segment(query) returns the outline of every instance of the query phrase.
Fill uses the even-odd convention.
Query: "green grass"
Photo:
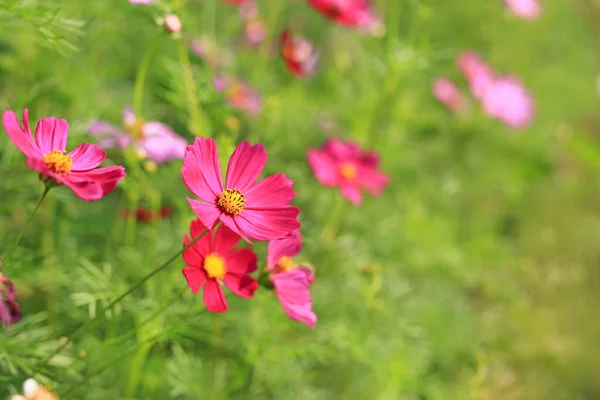
[[[269,0],[259,4],[271,32],[264,47],[249,50],[238,45],[241,24],[234,7],[212,1],[181,3],[185,37],[205,33],[232,49],[236,62],[230,71],[244,78],[263,94],[264,112],[254,120],[226,106],[211,84],[212,71],[191,54],[197,95],[201,103],[201,124],[192,126],[176,40],[159,34],[157,53],[151,62],[142,105],[144,118],[165,121],[191,141],[196,128],[217,139],[223,164],[238,141],[264,142],[270,156],[265,173],[283,172],[294,180],[305,243],[301,259],[315,266],[317,278],[311,292],[319,319],[316,331],[287,319],[273,293],[260,289],[251,301],[228,295],[230,310],[222,315],[206,313],[201,297],[190,294],[181,272],[184,264],[181,258],[122,302],[59,355],[36,377],[67,399],[300,399],[463,400],[596,399],[600,394],[596,358],[598,290],[600,155],[595,87],[597,36],[592,2],[545,2],[542,19],[531,23],[509,16],[500,1],[383,0],[376,3],[388,26],[386,37],[372,38],[330,24],[301,1]],[[193,215],[185,198],[189,194],[180,178],[181,162],[172,162],[140,181],[131,171],[115,192],[99,202],[84,203],[65,188],[53,189],[3,272],[16,282],[24,320],[0,334],[0,396],[13,395],[62,339],[180,249]],[[122,106],[132,103],[135,75],[148,43],[158,36],[151,9],[122,0],[57,2],[62,17],[84,22],[78,30],[53,30],[79,51],[50,44],[26,15],[1,12],[8,2],[0,2],[0,109],[30,109],[33,121],[51,115],[70,120],[69,148],[91,139],[84,134],[89,123],[98,117],[119,124]],[[467,90],[454,65],[454,56],[463,49],[476,49],[500,72],[518,74],[534,94],[537,108],[535,123],[524,132],[513,132],[477,111],[463,119],[450,114],[431,96],[430,85],[437,76],[451,76]],[[369,198],[358,208],[340,200],[336,191],[319,186],[306,162],[306,149],[319,146],[328,134],[353,139],[380,152],[383,170],[393,178],[382,198]],[[5,252],[44,189],[5,134],[0,134],[0,254]],[[323,51],[317,75],[305,81],[293,78],[269,46],[286,24],[311,39]],[[120,208],[134,202],[166,202],[175,208],[171,220],[129,226],[120,216]],[[224,119],[233,114],[242,121],[239,133],[228,129]],[[267,247],[260,242],[255,248],[263,265]],[[122,154],[110,153],[110,162],[122,163]],[[322,130],[323,120],[334,121],[335,127]]]

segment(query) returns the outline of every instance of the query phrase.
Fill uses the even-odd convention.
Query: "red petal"
[[[223,281],[228,288],[235,294],[241,297],[248,298],[252,298],[259,285],[257,280],[254,279],[247,275],[239,276],[231,274],[227,274]]]
[[[207,279],[206,273],[203,269],[197,268],[184,268],[183,273],[186,279],[188,284],[191,289],[193,294],[196,294],[202,287],[205,283]]]
[[[230,253],[237,245],[241,239],[240,235],[233,231],[225,225],[222,225],[216,230],[213,249],[220,254],[226,255]]]
[[[231,273],[240,276],[256,271],[257,267],[257,257],[255,253],[252,248],[243,248],[235,251],[231,253],[226,257],[227,269],[228,273]]]
[[[227,311],[228,307],[227,302],[222,289],[219,282],[215,279],[207,279],[204,289],[203,298],[205,304],[208,310],[212,312],[223,312]]]

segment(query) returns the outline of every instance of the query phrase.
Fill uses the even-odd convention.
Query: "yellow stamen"
[[[141,118],[135,116],[135,120],[131,121],[126,121],[125,126],[126,130],[130,136],[134,138],[135,139],[141,139],[143,136],[143,129],[145,124],[145,120]]]
[[[244,208],[245,204],[245,196],[240,190],[236,189],[225,189],[217,199],[216,204],[221,210],[221,211],[230,216],[234,217],[241,213]]]
[[[65,174],[71,172],[73,161],[71,156],[67,155],[64,151],[55,150],[43,156],[43,160],[48,168],[52,171],[59,174]]]
[[[353,164],[349,163],[343,163],[340,167],[340,173],[343,178],[348,179],[352,179],[356,176],[357,172],[356,168]]]
[[[274,273],[278,273],[287,272],[297,267],[298,265],[294,262],[292,258],[287,256],[284,256],[280,258],[280,259],[277,263],[274,268]]]
[[[220,256],[216,253],[211,253],[205,257],[203,266],[207,274],[210,278],[221,279],[225,277],[227,271],[226,266],[225,260]]]

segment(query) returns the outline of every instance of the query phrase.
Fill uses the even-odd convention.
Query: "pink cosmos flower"
[[[300,232],[296,230],[289,236],[283,239],[275,240],[269,242],[267,252],[267,265],[270,272],[270,278],[274,286],[276,295],[277,295],[286,313],[292,319],[304,323],[314,329],[318,318],[312,309],[312,301],[309,287],[314,280],[314,273],[308,268],[296,264],[292,258],[300,253],[302,246],[302,241]]]
[[[493,81],[494,77],[493,71],[489,65],[479,57],[479,55],[471,51],[463,51],[457,58],[457,65],[459,69],[465,76],[469,84],[473,96],[480,100],[482,97],[486,87],[488,85]]]
[[[227,51],[226,49],[218,47],[214,40],[206,36],[200,36],[190,41],[189,44],[190,50],[197,56],[208,64],[212,68],[232,66],[233,60],[232,54]]]
[[[537,0],[505,0],[506,4],[515,15],[525,19],[532,20],[538,19],[541,13],[541,9],[540,5]]]
[[[253,116],[257,116],[262,110],[262,102],[259,93],[244,82],[240,80],[235,80],[224,74],[218,74],[213,77],[213,83],[217,92],[224,92],[228,103],[235,108],[244,111]]]
[[[451,111],[458,113],[466,109],[467,99],[460,91],[453,82],[446,78],[439,78],[434,81],[432,89],[434,96]]]
[[[77,147],[73,151],[66,153],[66,145],[68,133],[68,121],[61,119],[57,119],[53,117],[41,119],[37,124],[34,143],[29,126],[28,111],[26,108],[23,113],[23,128],[19,123],[15,114],[12,110],[3,113],[3,126],[12,142],[27,156],[26,164],[39,173],[41,178],[46,181],[53,181],[57,185],[65,184],[79,197],[86,201],[97,200],[114,190],[118,182],[126,175],[123,166],[114,166],[96,169],[104,161],[106,154],[98,146],[85,143]]]
[[[251,45],[255,46],[261,43],[264,39],[266,37],[267,29],[265,21],[261,18],[257,18],[247,22],[244,29],[245,33],[245,38],[247,42]]]
[[[300,226],[297,217],[300,211],[297,207],[288,205],[295,198],[295,192],[292,188],[293,181],[280,172],[255,183],[263,170],[268,156],[262,143],[253,146],[248,142],[241,142],[230,157],[224,187],[223,184],[216,144],[213,138],[196,138],[194,143],[186,149],[182,171],[182,177],[185,184],[190,191],[203,201],[187,198],[192,209],[205,226],[212,228],[220,221],[227,227],[250,243],[250,239],[266,241],[285,237]]]
[[[342,195],[351,202],[357,205],[362,202],[361,188],[374,196],[380,196],[384,188],[390,181],[389,176],[377,170],[379,163],[379,156],[374,152],[368,152],[361,150],[360,146],[353,142],[346,142],[336,139],[328,139],[321,150],[310,149],[307,154],[309,163],[319,182],[328,187],[340,187]]]
[[[0,273],[0,321],[6,329],[7,328],[17,322],[21,320],[21,312],[16,300],[15,289],[13,282],[7,277]]]
[[[285,29],[280,35],[281,51],[284,62],[289,71],[297,77],[303,77],[313,73],[319,60],[319,53],[315,51],[311,43],[302,37],[291,34],[289,30]]]
[[[309,4],[327,18],[343,26],[353,27],[370,30],[379,30],[382,24],[380,20],[373,15],[370,4],[367,0],[308,0]]]
[[[154,3],[154,0],[129,0],[130,4],[139,4],[148,5]]]
[[[531,95],[518,79],[514,77],[503,77],[493,81],[493,83],[487,86],[482,99],[483,110],[490,116],[499,119],[509,126],[515,129],[522,129],[527,127],[532,121],[534,114],[534,103]]]
[[[183,253],[183,258],[188,267],[183,269],[183,273],[194,295],[204,286],[203,300],[208,310],[212,312],[227,312],[228,306],[220,282],[224,283],[232,292],[241,297],[252,298],[258,286],[258,282],[248,275],[257,270],[257,256],[251,248],[243,248],[234,250],[241,238],[226,226],[221,226],[216,229],[212,229]],[[190,225],[191,238],[195,238],[203,233],[206,228],[200,220],[195,220]],[[184,246],[188,246],[192,239],[186,235],[184,239]]]
[[[123,119],[124,129],[115,126],[105,121],[97,121],[91,124],[88,131],[90,135],[100,137],[99,146],[104,149],[116,148],[125,149],[132,145],[134,146],[136,150],[157,163],[163,163],[173,159],[182,159],[187,145],[187,141],[178,135],[168,126],[157,121],[151,121],[147,122],[135,115],[130,107],[126,107],[123,111]]]

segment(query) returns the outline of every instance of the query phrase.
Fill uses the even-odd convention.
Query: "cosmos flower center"
[[[344,163],[340,166],[339,170],[341,175],[344,179],[351,179],[355,178],[357,174],[357,170],[355,166],[351,163]]]
[[[297,267],[297,265],[294,261],[292,257],[284,256],[280,258],[280,259],[275,266],[274,271],[274,273],[278,273],[287,272]]]
[[[221,193],[217,199],[216,204],[219,209],[224,213],[230,216],[234,217],[238,215],[243,211],[245,204],[245,196],[240,190],[236,189],[226,189]]]
[[[227,272],[226,264],[224,259],[216,253],[211,253],[206,256],[204,260],[203,267],[207,274],[209,278],[219,279],[223,279]]]
[[[128,134],[135,139],[139,139],[143,137],[143,130],[145,123],[146,123],[144,119],[137,117],[133,119],[125,122],[125,127]]]
[[[43,160],[48,168],[53,172],[60,174],[65,174],[71,172],[72,168],[73,161],[71,156],[67,155],[65,151],[53,150],[53,151],[43,156]]]

